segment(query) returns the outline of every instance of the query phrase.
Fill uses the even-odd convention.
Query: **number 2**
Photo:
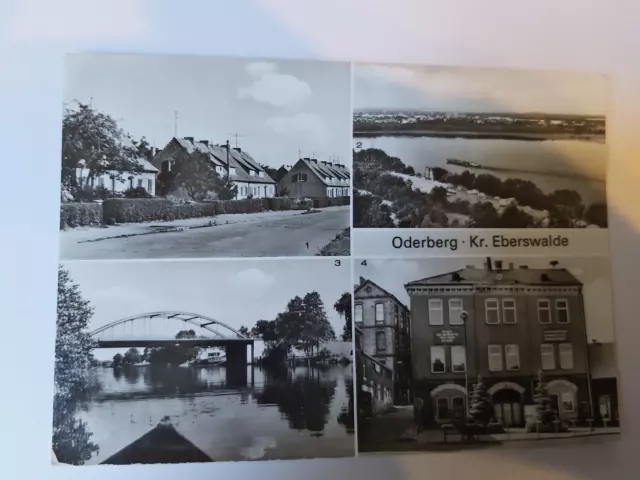
[[[362,142],[356,142],[356,148],[362,148]]]

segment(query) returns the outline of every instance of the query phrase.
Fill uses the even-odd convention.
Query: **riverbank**
[[[392,129],[372,130],[358,130],[354,128],[353,137],[357,138],[396,137],[424,137],[447,138],[486,139],[519,140],[526,141],[569,140],[588,141],[600,143],[605,143],[606,138],[605,135],[591,134],[583,134],[556,132],[519,132],[497,131],[453,131],[433,129],[405,130]]]

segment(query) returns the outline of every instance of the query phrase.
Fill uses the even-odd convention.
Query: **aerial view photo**
[[[606,134],[606,77],[576,73],[364,64],[354,66],[353,162],[354,166],[354,227],[493,228],[607,228],[605,181],[607,163]]]

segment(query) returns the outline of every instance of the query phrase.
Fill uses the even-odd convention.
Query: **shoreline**
[[[485,139],[510,140],[531,141],[547,141],[570,140],[594,142],[604,144],[606,139],[605,135],[558,133],[489,132],[483,131],[472,132],[466,131],[426,130],[381,130],[371,131],[354,129],[353,134],[354,138],[402,137],[421,137],[444,138]]]

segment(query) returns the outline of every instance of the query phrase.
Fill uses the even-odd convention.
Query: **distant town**
[[[605,117],[600,115],[589,116],[564,114],[528,113],[455,112],[431,111],[403,110],[364,110],[353,113],[353,133],[355,137],[388,136],[392,135],[405,136],[439,136],[477,138],[510,138],[522,140],[568,139],[580,139],[603,142],[605,137]]]

